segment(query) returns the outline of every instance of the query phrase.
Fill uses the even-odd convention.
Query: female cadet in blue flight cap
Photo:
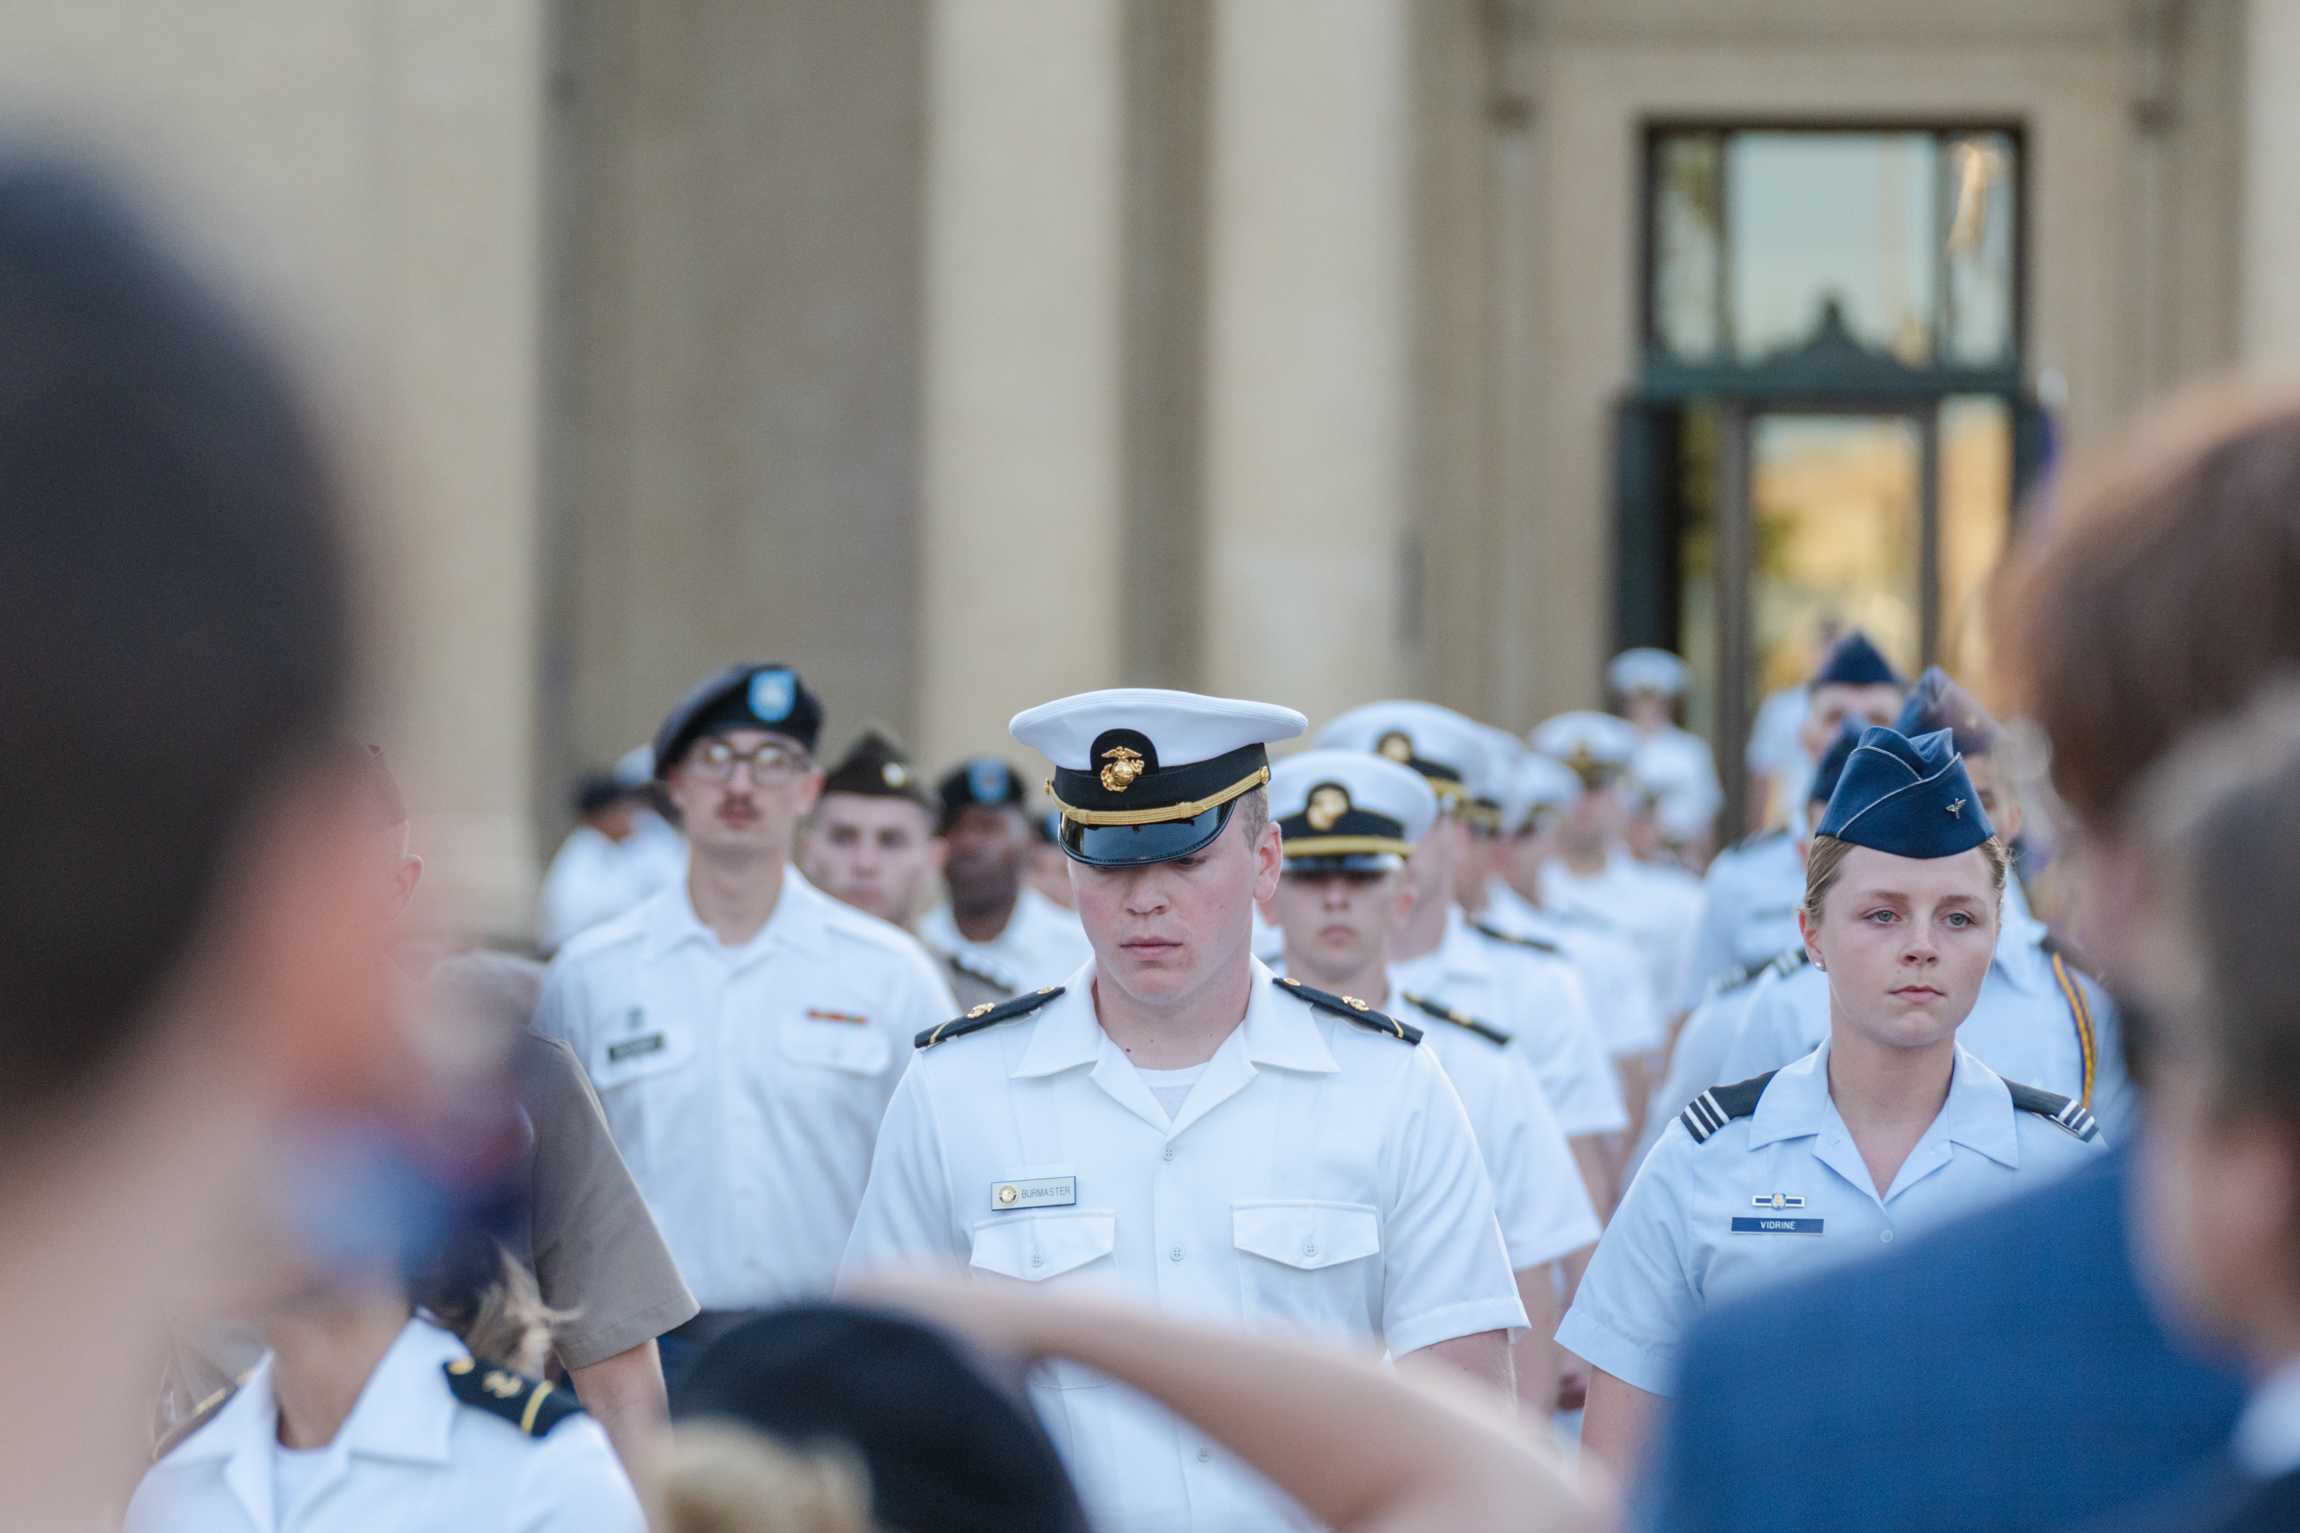
[[[2089,1114],[2063,1097],[2006,1082],[1955,1042],[1993,955],[2009,859],[1945,730],[1911,739],[1887,727],[1869,728],[1853,751],[1813,838],[1799,926],[1812,963],[1829,976],[1829,1036],[1818,1049],[1776,1072],[1698,1095],[1648,1156],[1600,1244],[1558,1338],[1594,1368],[1583,1442],[1617,1468],[1632,1464],[1659,1400],[1672,1392],[1676,1352],[1692,1319],[1710,1304],[1816,1264],[1881,1250],[1903,1232],[1928,1228],[2096,1153],[2100,1135]]]

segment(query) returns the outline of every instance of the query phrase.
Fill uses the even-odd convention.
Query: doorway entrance
[[[1713,742],[1728,789],[1728,826],[1757,824],[1768,806],[1748,804],[1743,763],[1752,718],[1767,695],[1800,684],[1833,634],[1859,626],[1904,668],[1937,662],[1969,674],[1985,660],[1982,596],[2010,535],[2017,499],[2050,450],[2045,418],[2025,388],[2019,360],[2018,128],[1654,128],[1648,136],[1647,337],[1639,386],[1618,407],[1616,453],[1617,640],[1680,651],[1698,676],[1687,725]],[[1808,328],[1782,340],[1785,303],[1805,299]]]

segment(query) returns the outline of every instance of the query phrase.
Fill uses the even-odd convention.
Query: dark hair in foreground
[[[257,339],[89,178],[52,164],[0,155],[0,685],[0,1115],[39,1108],[101,1076],[135,1041],[152,1003],[201,930],[256,803],[330,726],[348,670],[346,570],[334,519],[335,487],[287,383]]]
[[[2023,539],[1995,601],[2016,700],[2053,742],[2053,781],[2072,807],[2097,824],[2117,815],[2150,767],[2192,728],[2234,714],[2270,676],[2300,664],[2300,395],[2220,386],[2195,392],[2145,423],[2129,440],[2058,488],[2037,532]]]

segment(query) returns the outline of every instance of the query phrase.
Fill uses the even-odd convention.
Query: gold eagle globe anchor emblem
[[[1321,833],[1331,830],[1351,806],[1347,792],[1337,786],[1321,786],[1311,794],[1305,812],[1305,819],[1312,829]]]
[[[1114,793],[1125,793],[1142,774],[1144,767],[1142,754],[1125,746],[1116,746],[1104,752],[1102,758],[1106,764],[1099,771],[1099,779],[1105,790]]]

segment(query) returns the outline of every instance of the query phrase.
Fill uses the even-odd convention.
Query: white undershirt
[[[273,1518],[275,1525],[286,1526],[300,1513],[322,1475],[333,1452],[334,1444],[308,1449],[292,1449],[275,1442],[272,1458],[273,1474]]]
[[[2231,1448],[2231,1457],[2244,1474],[2263,1481],[2280,1477],[2300,1467],[2300,1359],[2288,1362],[2266,1377],[2252,1393],[2242,1412]]]
[[[1172,1122],[1178,1118],[1193,1088],[1206,1069],[1207,1061],[1193,1066],[1172,1070],[1152,1070],[1136,1066],[1137,1073]]]

